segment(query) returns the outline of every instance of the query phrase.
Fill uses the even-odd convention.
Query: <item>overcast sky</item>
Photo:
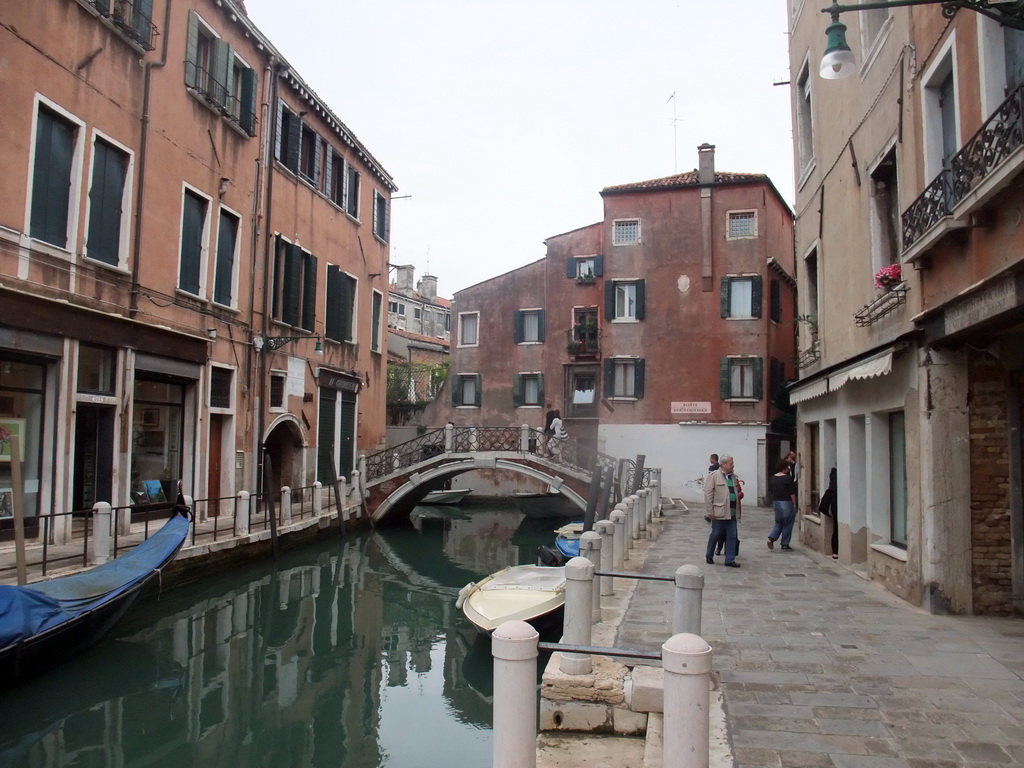
[[[416,265],[417,278],[428,271],[439,278],[439,294],[451,297],[454,292],[544,256],[544,238],[602,220],[601,188],[659,177],[696,168],[696,147],[705,141],[716,145],[716,170],[767,173],[788,202],[794,198],[789,86],[772,83],[788,80],[786,0],[428,0],[245,0],[250,17],[390,173],[399,187],[392,205],[391,263]]]

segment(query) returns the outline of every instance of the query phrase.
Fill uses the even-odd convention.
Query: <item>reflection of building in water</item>
[[[467,519],[453,519],[450,526],[446,526],[443,543],[443,553],[460,565],[479,574],[487,574],[507,565],[515,565],[521,563],[519,549],[509,541],[521,521],[518,515],[501,512],[476,511]]]

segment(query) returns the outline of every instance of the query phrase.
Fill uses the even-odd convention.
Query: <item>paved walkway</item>
[[[737,768],[938,768],[1024,765],[1024,620],[934,616],[905,603],[832,560],[803,549],[794,541],[794,552],[769,551],[765,541],[772,522],[771,509],[745,508],[738,569],[703,564],[709,526],[696,508],[687,513],[668,512],[655,545],[647,552],[643,571],[670,576],[680,564],[696,563],[704,569],[703,635],[714,649],[714,685],[723,693],[732,750]],[[658,649],[671,630],[671,590],[658,582],[640,581],[618,633],[617,646]]]

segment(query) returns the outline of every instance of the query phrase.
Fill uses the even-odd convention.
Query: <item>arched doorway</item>
[[[282,417],[270,426],[264,441],[264,472],[266,472],[266,459],[271,463],[271,474],[264,480],[263,489],[278,493],[283,486],[295,488],[304,486],[304,450],[306,443],[301,429],[296,419],[290,414]]]

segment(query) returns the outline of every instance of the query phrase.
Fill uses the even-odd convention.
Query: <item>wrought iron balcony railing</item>
[[[93,6],[100,15],[106,18],[118,28],[123,35],[147,51],[154,50],[153,39],[157,33],[157,29],[148,15],[140,9],[140,4],[135,0],[88,0],[88,4]]]
[[[949,167],[943,170],[902,214],[903,250],[907,250],[943,218],[950,216],[954,208],[996,171],[1008,159],[1010,155],[1024,144],[1024,83],[1013,90],[980,128],[949,161]]]

